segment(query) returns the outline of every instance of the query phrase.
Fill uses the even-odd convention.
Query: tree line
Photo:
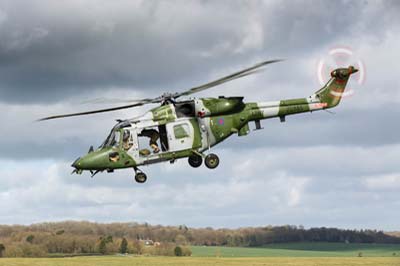
[[[191,255],[190,245],[246,247],[256,247],[276,243],[299,242],[327,242],[400,244],[400,237],[388,235],[381,231],[371,230],[348,230],[322,227],[306,229],[301,226],[295,226],[289,225],[281,226],[252,227],[233,229],[191,228],[184,225],[176,226],[167,226],[132,223],[112,223],[106,224],[87,222],[66,221],[65,222],[33,224],[29,226],[15,225],[0,225],[0,256],[15,257],[40,257],[58,254],[113,254],[117,253],[144,254],[174,256],[184,256]]]

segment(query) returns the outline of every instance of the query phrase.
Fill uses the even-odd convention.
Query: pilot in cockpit
[[[129,130],[124,130],[123,135],[123,145],[122,145],[124,150],[127,151],[133,146],[133,143],[131,135]]]

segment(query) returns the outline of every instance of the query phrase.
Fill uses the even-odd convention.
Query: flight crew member
[[[131,138],[130,131],[128,130],[124,130],[123,135],[123,147],[125,151],[128,151],[133,145],[133,141],[132,143],[130,136]]]
[[[158,146],[157,142],[160,137],[160,136],[157,130],[153,129],[143,129],[139,136],[144,136],[150,138],[150,140],[149,144],[151,148],[152,148],[154,153],[158,153],[160,150]]]

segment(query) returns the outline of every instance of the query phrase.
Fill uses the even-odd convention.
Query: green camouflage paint
[[[164,161],[169,161],[186,157],[206,149],[202,141],[202,129],[199,127],[201,122],[206,131],[213,135],[212,142],[208,145],[213,146],[219,143],[235,133],[241,136],[247,135],[249,131],[249,122],[277,117],[283,117],[289,115],[332,108],[339,104],[350,75],[358,71],[351,66],[348,68],[340,68],[335,70],[331,73],[332,77],[325,86],[307,98],[290,99],[272,102],[248,103],[245,104],[242,97],[216,98],[203,98],[196,101],[201,104],[200,111],[206,111],[208,117],[192,117],[180,118],[190,122],[193,128],[192,144],[190,149],[163,152],[154,156],[148,160],[138,163],[126,152],[120,148],[122,143],[117,147],[112,147],[102,148],[95,151],[91,152],[79,159],[74,163],[77,169],[86,170],[103,170],[133,167],[143,164],[149,164]],[[151,115],[144,118],[151,119],[156,125],[160,125],[177,120],[173,104],[168,104],[155,108],[151,110]]]
[[[236,113],[242,110],[245,106],[243,102],[243,97],[229,97],[227,98],[205,98],[201,99],[203,103],[204,106],[214,115],[227,114],[232,113]]]
[[[327,108],[331,108],[336,106],[339,104],[346,86],[349,79],[350,75],[358,71],[351,66],[348,68],[343,68],[334,70],[331,74],[332,78],[328,81],[326,85],[318,91],[316,93],[322,103],[327,103]]]
[[[80,169],[87,170],[98,170],[113,169],[117,169],[131,167],[135,166],[136,164],[133,158],[129,155],[122,149],[113,147],[108,147],[91,152],[79,159],[76,164]],[[114,155],[113,158],[117,158],[114,161],[110,159],[110,155]]]
[[[191,117],[190,122],[193,128],[194,133],[194,137],[192,147],[192,149],[199,149],[201,147],[202,143],[201,138],[201,134],[199,124],[197,118],[192,118]]]
[[[279,108],[279,111],[278,116],[282,117],[283,116],[299,113],[311,111],[310,110],[307,100],[305,98],[301,98],[299,99],[294,99],[281,101]]]
[[[174,121],[176,118],[176,117],[173,110],[172,109],[171,105],[162,105],[151,110],[151,111],[153,115],[153,120],[159,122],[160,124],[164,124],[168,122]]]

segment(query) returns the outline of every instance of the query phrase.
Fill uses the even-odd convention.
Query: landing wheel
[[[135,181],[139,183],[145,183],[147,179],[147,178],[146,174],[142,172],[137,172],[139,173],[136,173],[135,177]]]
[[[205,163],[206,167],[210,168],[208,169],[213,169],[217,167],[219,164],[219,159],[217,155],[213,154],[208,154],[205,158]]]
[[[200,166],[201,166],[203,159],[202,161],[202,157],[196,154],[195,154],[193,155],[192,155],[188,157],[188,161],[189,165],[195,168],[199,167]]]

